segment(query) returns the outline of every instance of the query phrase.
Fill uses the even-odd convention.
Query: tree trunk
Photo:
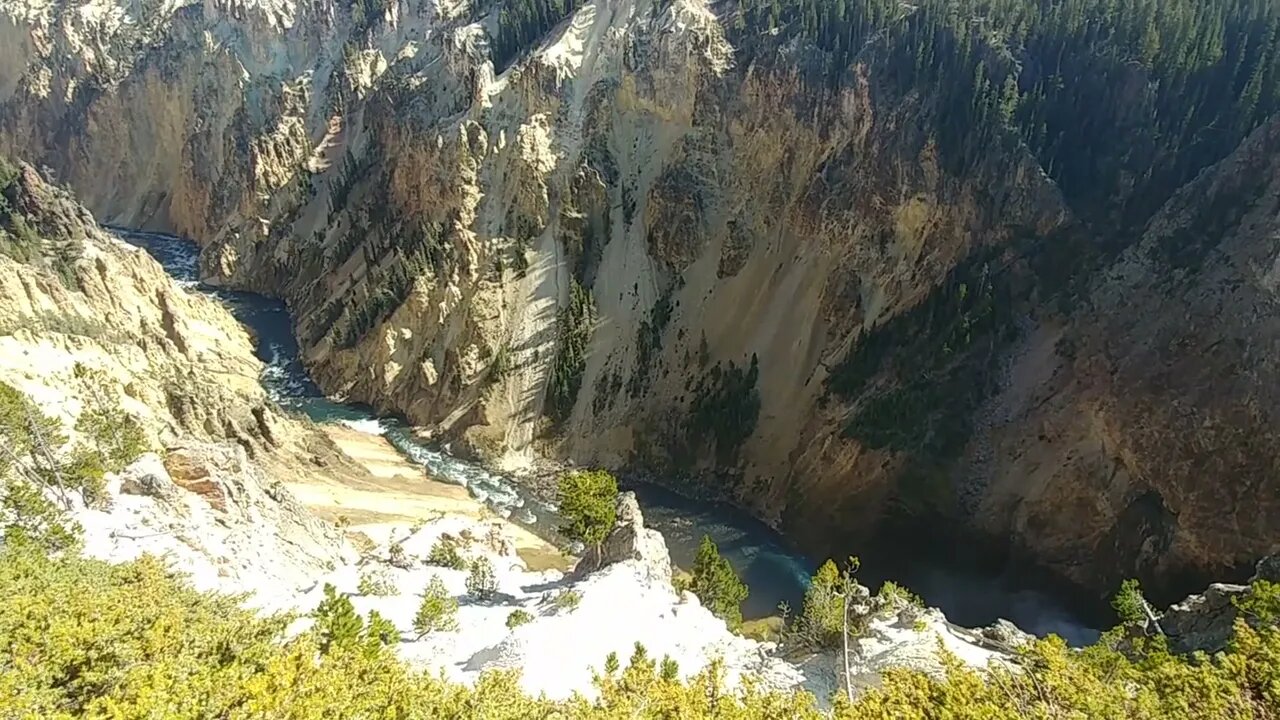
[[[72,505],[66,493],[67,488],[58,462],[53,455],[47,440],[41,431],[29,408],[25,408],[24,411],[30,435],[33,443],[48,464],[47,470],[56,481],[56,487],[55,491],[62,503],[65,510],[71,510]],[[36,459],[33,454],[32,461]]]
[[[843,606],[842,618],[843,622],[842,632],[843,648],[843,656],[845,676],[846,694],[850,704],[854,703],[854,699],[851,681],[851,672],[849,656],[849,630],[848,626],[849,596],[851,594],[847,588],[842,596]]]

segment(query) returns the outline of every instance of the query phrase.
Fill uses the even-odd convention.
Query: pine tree
[[[812,578],[806,591],[802,611],[790,633],[795,643],[815,649],[832,649],[840,646],[845,624],[846,598],[854,587],[853,572],[856,568],[856,560],[850,559],[850,569],[843,573],[831,559],[824,562]]]
[[[338,595],[334,586],[327,583],[323,587],[324,598],[312,614],[315,621],[315,628],[320,640],[320,649],[322,653],[328,653],[335,648],[352,647],[360,640],[363,627],[363,622],[350,601],[345,595]]]
[[[559,482],[560,514],[563,520],[560,529],[568,538],[579,541],[591,548],[598,550],[616,523],[618,488],[616,479],[605,470],[568,472],[562,475]]]
[[[721,556],[716,545],[709,536],[703,536],[692,570],[691,590],[711,613],[726,622],[730,629],[736,629],[742,625],[741,604],[747,597],[749,593],[747,586],[742,582],[728,561]]]
[[[492,564],[487,557],[481,556],[472,561],[469,577],[466,581],[466,588],[469,595],[478,600],[485,601],[491,600],[497,594],[497,582]]]
[[[400,639],[399,632],[393,623],[385,618],[376,611],[371,611],[363,635],[363,651],[366,657],[375,657],[386,648],[396,645]]]
[[[118,472],[131,463],[148,450],[148,443],[145,432],[137,420],[123,410],[117,397],[110,389],[111,384],[104,372],[76,363],[74,373],[87,400],[76,424],[76,430],[86,435],[100,456],[100,461],[107,472]]]
[[[432,632],[439,631],[447,632],[457,629],[458,601],[451,596],[438,576],[433,576],[422,596],[422,600],[413,622],[413,628],[419,639]]]
[[[1146,602],[1142,594],[1139,583],[1136,579],[1128,579],[1123,581],[1120,588],[1112,600],[1111,604],[1117,615],[1122,625],[1144,627],[1148,624],[1148,614]]]
[[[69,484],[63,462],[56,454],[69,441],[57,419],[43,414],[25,394],[6,384],[0,382],[0,457],[5,458],[2,465],[36,488],[58,499],[63,508],[69,510],[72,505],[68,492]]]

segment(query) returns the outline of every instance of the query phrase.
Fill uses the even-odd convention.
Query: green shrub
[[[660,664],[659,676],[663,681],[672,682],[679,680],[679,667],[677,662],[665,654]]]
[[[563,610],[571,613],[579,607],[581,600],[581,594],[577,591],[573,589],[564,589],[552,598],[552,606],[557,610]]]
[[[878,604],[882,607],[889,607],[908,606],[920,609],[925,607],[924,601],[917,595],[903,586],[891,581],[885,581],[881,587],[877,595]]]
[[[106,393],[99,387],[85,390],[88,399],[77,427],[87,442],[68,445],[68,438],[59,420],[44,414],[25,394],[6,384],[0,382],[0,442],[6,449],[0,461],[0,470],[9,470],[21,480],[55,497],[65,510],[71,508],[69,493],[78,492],[90,506],[100,504],[106,499],[104,476],[106,472],[117,472],[147,449],[145,437],[137,423],[119,409],[118,404],[105,399]]]
[[[806,591],[801,615],[793,623],[793,627],[788,630],[788,640],[795,644],[817,650],[835,648],[841,646],[845,623],[845,599],[856,584],[852,577],[858,566],[857,558],[850,558],[848,568],[843,573],[831,559],[824,562],[813,577]]]
[[[459,551],[456,541],[442,536],[433,546],[426,561],[428,565],[460,570],[466,570],[469,566]]]
[[[360,594],[366,596],[389,596],[397,594],[397,587],[387,572],[379,568],[375,568],[361,572],[358,587]]]
[[[1248,618],[1257,622],[1267,624],[1274,624],[1280,621],[1280,583],[1257,579],[1252,582],[1248,591],[1242,598],[1234,598],[1233,602],[1240,612]]]
[[[508,615],[505,626],[509,629],[513,629],[533,621],[534,617],[532,614],[522,609],[515,609]]]
[[[608,472],[601,470],[567,472],[560,476],[558,489],[560,508],[559,512],[563,520],[560,529],[568,538],[579,541],[591,548],[598,549],[616,524],[618,488],[616,479]]]
[[[672,587],[677,596],[692,589],[692,575],[689,573],[678,568],[673,567],[672,578]]]
[[[394,625],[375,611],[370,613],[367,624],[356,612],[347,595],[339,595],[331,584],[324,585],[324,599],[311,615],[315,620],[314,631],[317,636],[320,654],[326,654],[345,651],[355,651],[374,657],[385,647],[396,644],[399,640],[399,634]]]
[[[478,600],[485,601],[491,600],[497,594],[497,582],[492,564],[487,557],[481,556],[472,561],[470,568],[470,573],[466,581],[466,589],[469,595]]]
[[[112,383],[104,373],[77,363],[74,369],[75,377],[79,380],[83,395],[87,400],[76,422],[76,430],[85,435],[99,454],[103,468],[108,472],[118,472],[133,462],[150,449],[145,432],[137,420],[123,411]]]
[[[777,615],[758,619],[743,621],[738,633],[744,637],[762,642],[778,642],[783,638],[785,627],[785,619]]]
[[[412,566],[401,542],[393,542],[388,549],[388,557],[387,562],[396,567],[403,569],[407,569]]]
[[[326,583],[323,588],[324,598],[312,614],[322,653],[327,653],[336,646],[343,647],[351,647],[358,641],[363,627],[363,622],[347,596],[337,594],[336,589],[332,584]]]
[[[107,498],[105,476],[107,470],[105,457],[98,450],[81,446],[68,453],[65,460],[61,465],[65,486],[79,491],[86,503],[91,506],[101,506]]]
[[[75,550],[79,545],[80,528],[72,521],[36,487],[29,482],[11,475],[0,483],[0,525],[3,529],[3,539],[5,547],[33,549],[46,553],[60,553]],[[4,474],[2,464],[0,464],[0,479]]]
[[[1121,624],[1131,626],[1145,626],[1148,621],[1145,602],[1138,582],[1135,578],[1123,581],[1120,588],[1112,600],[1111,604]]]
[[[362,635],[365,655],[376,655],[381,648],[397,645],[400,639],[400,633],[392,622],[384,618],[377,611],[371,611]]]
[[[413,628],[419,639],[432,632],[439,631],[447,632],[457,629],[457,617],[458,605],[457,600],[450,595],[439,577],[433,576],[422,596],[422,600],[413,620]]]
[[[732,631],[738,629],[742,624],[741,604],[749,594],[747,586],[740,579],[728,561],[719,554],[717,546],[709,536],[704,536],[695,559],[692,572],[691,590],[708,610],[725,622]]]
[[[592,701],[580,696],[561,702],[526,697],[515,673],[485,673],[470,687],[449,684],[434,673],[415,672],[385,649],[397,636],[390,624],[373,613],[353,644],[332,643],[322,654],[317,629],[286,639],[287,616],[262,616],[239,605],[236,598],[197,592],[153,557],[115,566],[66,554],[56,557],[6,546],[0,558],[0,700],[6,717],[66,720],[103,717],[254,720],[266,718],[305,720],[388,717],[422,720],[440,718],[615,720],[622,718],[706,718],[724,720],[820,720],[811,694],[766,692],[754,683],[735,693],[725,688],[723,668],[716,662],[687,682],[677,680],[669,663],[656,664],[640,646],[621,673],[616,653],[607,658]],[[879,688],[864,690],[853,704],[837,699],[834,720],[885,720],[889,718],[1112,718],[1128,720],[1273,720],[1280,703],[1280,628],[1251,629],[1240,621],[1229,648],[1211,657],[1183,657],[1168,653],[1158,642],[1149,642],[1130,658],[1106,641],[1078,652],[1055,637],[1030,643],[1010,668],[975,669],[949,657],[939,678],[904,669],[886,673]]]

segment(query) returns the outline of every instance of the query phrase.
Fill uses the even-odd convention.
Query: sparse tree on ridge
[[[616,524],[618,488],[616,479],[608,472],[601,470],[589,471],[571,471],[562,475],[559,482],[560,514],[563,520],[560,529],[567,537],[581,542],[598,553],[603,543]]]
[[[737,630],[742,624],[741,603],[748,597],[749,590],[739,577],[728,560],[721,556],[715,543],[709,536],[703,536],[692,570],[691,590],[708,610],[727,623],[730,629]]]

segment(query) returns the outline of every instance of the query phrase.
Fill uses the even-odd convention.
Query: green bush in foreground
[[[662,667],[639,649],[624,669],[614,656],[597,678],[598,699],[555,702],[524,696],[514,673],[488,673],[472,688],[452,685],[431,674],[414,672],[380,642],[334,643],[322,654],[315,630],[286,640],[287,616],[262,617],[241,607],[236,598],[196,592],[152,558],[116,566],[70,556],[53,559],[30,549],[0,551],[0,691],[3,716],[49,719],[118,718],[308,720],[358,718],[518,720],[528,718],[578,720],[709,718],[717,720],[817,720],[811,697],[800,693],[768,693],[748,684],[742,695],[727,692],[716,666],[682,683],[673,664]],[[837,720],[908,719],[1080,718],[1229,720],[1274,720],[1280,707],[1280,631],[1272,625],[1256,631],[1240,624],[1230,649],[1213,657],[1179,657],[1148,641],[1135,660],[1110,649],[1109,639],[1084,651],[1074,651],[1055,638],[1030,644],[1017,671],[996,670],[988,674],[951,662],[944,679],[934,679],[905,670],[887,674],[882,688],[865,693],[855,704],[837,703]],[[371,616],[361,635],[374,638],[391,624]]]
[[[534,617],[532,614],[522,609],[514,609],[508,616],[506,620],[506,628],[513,629],[533,621]]]

